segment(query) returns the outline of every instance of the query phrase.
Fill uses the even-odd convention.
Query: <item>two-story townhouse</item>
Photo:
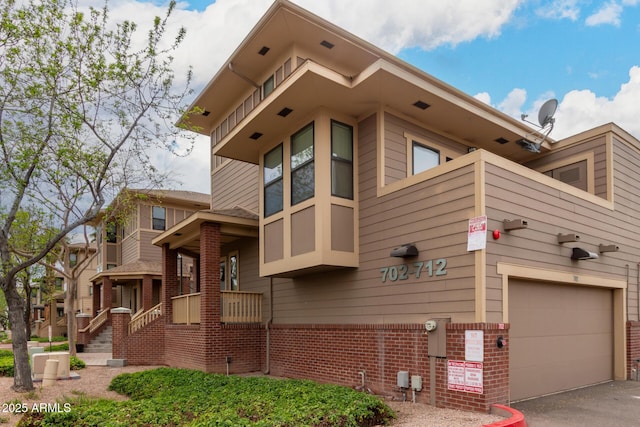
[[[90,279],[91,284],[87,289],[91,296],[91,300],[79,325],[79,330],[84,330],[79,339],[80,344],[86,344],[98,333],[102,327],[110,324],[110,312],[112,308],[124,307],[140,314],[151,309],[160,303],[160,292],[162,275],[161,250],[150,242],[157,236],[199,210],[209,208],[209,194],[177,190],[124,189],[95,223],[97,250],[94,273]],[[198,284],[193,272],[193,258],[188,256],[180,257],[176,259],[177,267],[175,273],[181,276],[182,287],[178,293],[188,293],[197,289]]]
[[[285,0],[277,0],[195,100],[204,113],[188,119],[212,139],[211,210],[198,212],[152,240],[162,248],[163,282],[161,291],[162,315],[137,332],[137,341],[130,340],[129,311],[114,313],[114,335],[127,337],[127,345],[115,347],[113,356],[134,363],[158,363],[221,372],[261,370],[280,376],[306,378],[366,388],[400,397],[415,390],[417,400],[443,406],[487,411],[492,403],[503,403],[629,376],[640,353],[639,283],[640,229],[640,141],[614,124],[605,124],[558,142],[542,136],[539,131],[444,83],[334,25]],[[180,253],[195,257],[200,292],[189,294],[191,313],[185,322],[175,261]]]

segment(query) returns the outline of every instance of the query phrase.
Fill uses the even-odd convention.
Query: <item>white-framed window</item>
[[[228,256],[220,258],[220,291],[239,291],[239,255],[238,251],[233,251],[228,254]]]
[[[292,206],[313,197],[315,193],[315,182],[314,177],[315,173],[314,164],[314,123],[312,122],[291,136],[291,204]]]
[[[239,255],[237,251],[229,253],[229,269],[228,273],[229,279],[229,290],[234,291],[239,291]]]

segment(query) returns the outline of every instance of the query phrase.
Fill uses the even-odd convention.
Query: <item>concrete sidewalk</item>
[[[631,427],[640,426],[640,381],[613,381],[589,387],[512,404],[511,406],[523,414],[529,427]]]
[[[77,353],[76,355],[80,360],[84,361],[87,366],[107,366],[107,361],[113,358],[111,353]]]

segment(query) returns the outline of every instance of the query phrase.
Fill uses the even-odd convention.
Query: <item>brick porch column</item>
[[[220,310],[221,306],[220,283],[220,224],[214,223],[202,223],[200,227],[200,275],[201,281],[200,285],[201,301],[201,330],[205,345],[206,365],[205,370],[211,373],[216,367],[225,366],[224,356],[220,352],[219,340],[221,336]]]
[[[145,312],[153,307],[153,280],[152,276],[148,275],[144,275],[142,281],[142,295],[143,309]]]
[[[116,359],[127,360],[127,350],[126,341],[128,334],[128,327],[131,317],[131,310],[127,308],[113,308],[111,312],[112,318],[112,358]]]
[[[88,331],[84,333],[80,332],[80,331],[88,326],[92,317],[90,314],[80,313],[76,315],[77,330],[77,334],[76,343],[85,345],[89,343],[89,335]]]
[[[104,277],[103,282],[102,288],[103,300],[103,304],[101,308],[103,310],[108,310],[112,308],[112,281],[110,277]],[[109,314],[110,319],[111,314]]]
[[[169,248],[169,244],[164,244],[162,247],[162,276],[161,299],[166,324],[171,324],[173,320],[173,316],[172,297],[179,295],[179,282],[176,274],[177,262],[177,251]]]
[[[95,283],[91,285],[93,286],[92,294],[92,309],[91,316],[92,318],[96,316],[101,307],[101,285]]]

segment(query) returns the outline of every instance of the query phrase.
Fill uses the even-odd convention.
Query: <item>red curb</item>
[[[527,427],[527,424],[525,420],[524,415],[520,412],[512,408],[502,405],[496,404],[492,405],[491,413],[501,415],[509,418],[494,423],[488,424],[483,425],[482,427]]]

